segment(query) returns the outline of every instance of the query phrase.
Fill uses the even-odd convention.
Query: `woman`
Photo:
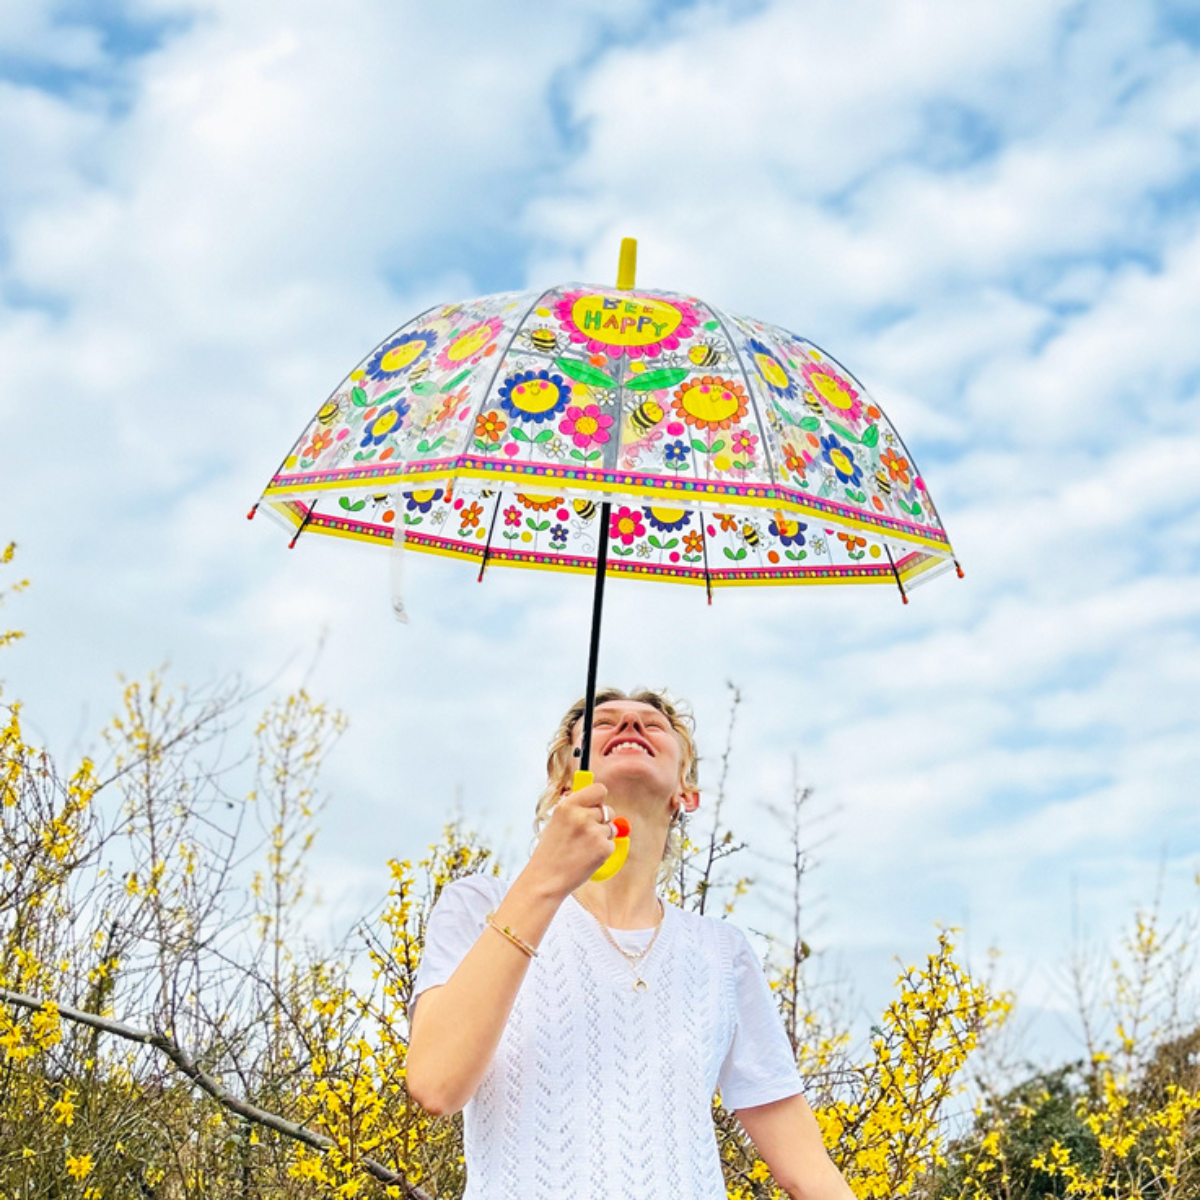
[[[744,935],[729,923],[664,904],[656,892],[678,840],[679,817],[698,803],[694,746],[688,720],[660,693],[610,690],[598,694],[593,728],[592,785],[570,793],[572,757],[581,739],[582,700],[567,713],[551,746],[547,788],[538,807],[540,836],[529,861],[510,886],[493,877],[472,876],[445,887],[431,916],[415,994],[406,1076],[411,1096],[436,1115],[465,1110],[466,1200],[602,1200],[723,1200],[726,1195],[711,1114],[714,1089],[736,1114],[780,1186],[796,1200],[854,1200],[825,1151],[766,981]],[[628,861],[618,874],[600,884],[590,878],[610,854],[618,816],[631,826]]]

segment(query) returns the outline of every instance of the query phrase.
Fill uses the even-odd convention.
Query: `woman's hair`
[[[596,693],[596,705],[617,700],[643,703],[654,707],[667,718],[680,743],[681,786],[688,791],[698,791],[698,756],[694,739],[694,718],[685,703],[672,700],[666,692],[642,689],[629,693],[617,688],[605,688]],[[576,763],[573,753],[573,735],[585,712],[585,700],[581,698],[566,711],[550,743],[547,764],[547,783],[537,802],[534,826],[536,832],[540,832],[554,806],[571,785]],[[658,881],[665,884],[678,864],[683,847],[682,813],[680,809],[673,820],[666,840]]]

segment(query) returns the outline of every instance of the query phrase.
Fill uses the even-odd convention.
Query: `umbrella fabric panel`
[[[540,293],[508,293],[429,311],[391,336],[360,364],[318,413],[266,491],[271,498],[312,498],[330,494],[395,494],[403,484],[429,488],[466,478],[534,491],[553,488],[568,497],[751,509],[754,521],[773,510],[794,520],[826,522],[865,533],[872,539],[916,543],[947,555],[950,546],[914,462],[889,421],[856,378],[808,341],[769,325],[723,314],[693,297],[650,291],[622,292],[570,285]]]
[[[905,545],[889,546],[859,533],[800,521],[785,514],[688,509],[655,505],[614,505],[610,517],[607,573],[708,586],[881,582],[895,586],[898,577],[906,587],[952,566],[950,560]],[[454,486],[407,490],[397,497],[348,495],[305,521],[309,506],[300,501],[272,502],[270,509],[294,528],[304,524],[305,535],[324,534],[392,547],[397,521],[403,530],[407,549],[468,560],[480,567],[509,566],[592,574],[595,570],[601,508],[593,499],[489,488],[472,480]]]

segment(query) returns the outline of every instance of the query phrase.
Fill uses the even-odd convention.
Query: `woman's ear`
[[[700,802],[700,791],[681,791],[676,794],[672,807],[673,814],[685,813],[690,814],[696,811]]]

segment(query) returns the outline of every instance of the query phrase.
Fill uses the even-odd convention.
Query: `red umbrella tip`
[[[957,573],[958,578],[964,578],[964,572],[960,564],[955,560],[955,565]]]

